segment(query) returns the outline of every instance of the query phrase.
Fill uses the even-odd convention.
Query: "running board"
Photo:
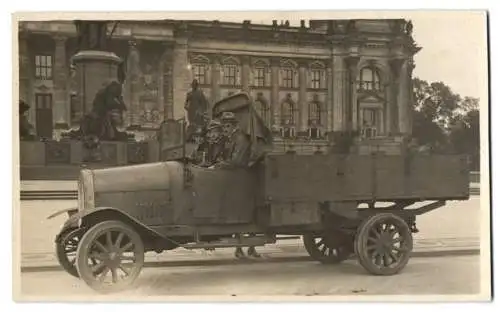
[[[179,246],[188,249],[206,249],[221,248],[242,247],[259,246],[263,246],[267,244],[272,244],[276,243],[276,238],[270,237],[262,237],[256,236],[258,237],[244,237],[239,239],[235,238],[214,241],[212,242],[200,242],[194,243],[182,244]]]

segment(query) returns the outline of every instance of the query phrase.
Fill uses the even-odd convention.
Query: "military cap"
[[[234,113],[230,112],[223,112],[221,118],[222,121],[225,122],[235,122],[237,121],[235,116]]]
[[[222,125],[219,121],[215,120],[211,120],[209,124],[208,125],[207,129],[209,130],[217,128],[221,128],[222,126]]]

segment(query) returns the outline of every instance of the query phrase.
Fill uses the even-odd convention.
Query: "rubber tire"
[[[68,239],[74,232],[80,231],[80,229],[72,228],[73,229],[68,229],[61,233],[60,237],[56,243],[55,242],[56,255],[58,262],[63,268],[66,272],[75,277],[80,278],[79,274],[76,267],[76,261],[74,266],[67,258],[64,246],[60,243]]]
[[[310,234],[303,234],[302,238],[305,248],[308,253],[314,260],[318,261],[323,264],[338,264],[350,258],[352,252],[350,251],[342,254],[338,257],[325,257],[316,247],[314,240],[317,236]],[[353,248],[348,248],[351,250]]]
[[[120,221],[104,221],[93,226],[84,234],[78,247],[76,266],[81,279],[83,279],[87,285],[95,291],[105,294],[122,291],[128,288],[133,284],[140,273],[144,264],[144,245],[140,236],[133,228]],[[117,285],[107,286],[103,285],[93,278],[92,274],[88,271],[86,254],[93,241],[105,232],[110,229],[122,231],[130,238],[139,249],[139,253],[136,255],[138,264],[130,275],[126,282],[123,282]]]
[[[413,239],[411,231],[407,223],[400,217],[392,213],[380,213],[371,216],[361,223],[356,234],[354,246],[356,256],[358,257],[358,261],[365,270],[374,275],[388,276],[398,274],[406,266],[409,261],[413,247]],[[370,231],[375,224],[385,219],[393,219],[398,227],[401,227],[406,233],[409,238],[407,242],[409,248],[401,261],[393,268],[387,268],[381,269],[376,266],[365,251],[365,245]]]

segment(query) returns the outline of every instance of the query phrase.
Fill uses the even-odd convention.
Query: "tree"
[[[418,144],[431,146],[435,150],[442,152],[466,154],[470,156],[472,169],[477,170],[479,166],[480,141],[479,136],[479,99],[466,96],[463,98],[459,95],[454,93],[450,87],[441,82],[434,82],[430,83],[424,80],[417,78],[413,78],[413,85],[414,100],[413,107],[413,137],[417,139]]]
[[[452,152],[460,154],[469,154],[471,170],[479,170],[480,160],[480,113],[478,109],[472,109],[463,116],[457,119],[452,128],[449,135]]]

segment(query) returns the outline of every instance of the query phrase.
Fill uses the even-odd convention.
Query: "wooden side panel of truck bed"
[[[298,202],[309,201],[350,201],[354,200],[363,201],[371,200],[388,201],[402,199],[414,199],[418,200],[435,199],[458,199],[467,198],[469,193],[469,177],[466,157],[455,155],[416,155],[410,156],[362,155],[299,155],[288,154],[268,156],[265,161],[265,197],[274,201],[294,201]]]

